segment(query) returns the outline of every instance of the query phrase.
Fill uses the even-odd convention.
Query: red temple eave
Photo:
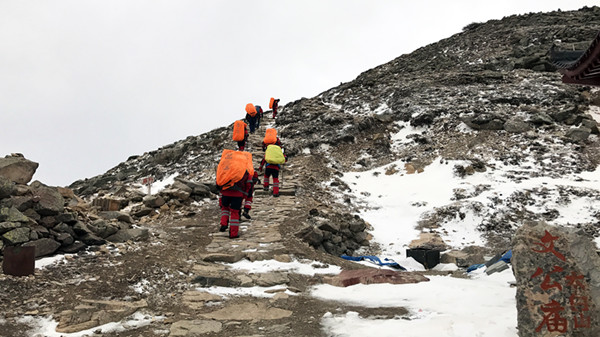
[[[557,64],[559,72],[563,74],[562,81],[565,83],[587,85],[600,86],[600,32],[589,46],[576,61],[569,64]]]

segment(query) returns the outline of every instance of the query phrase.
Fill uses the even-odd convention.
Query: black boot
[[[242,213],[242,217],[243,216],[247,219],[251,219],[251,216],[249,214],[249,210],[245,209]]]
[[[222,224],[219,229],[220,232],[224,232],[228,229],[228,225],[223,226]]]

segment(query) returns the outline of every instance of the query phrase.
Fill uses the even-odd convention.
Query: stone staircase
[[[194,271],[198,285],[203,287],[218,284],[226,284],[230,286],[248,286],[252,285],[271,286],[289,283],[287,273],[252,274],[244,273],[236,273],[217,263],[231,263],[246,259],[252,261],[273,259],[283,262],[291,262],[291,256],[280,253],[285,250],[279,228],[296,206],[296,176],[293,163],[287,163],[283,170],[283,178],[280,174],[280,197],[276,198],[272,196],[272,181],[270,191],[264,191],[261,184],[256,185],[250,219],[241,218],[240,235],[238,239],[230,239],[227,232],[214,231],[211,235],[211,241],[205,248],[206,254],[200,257],[202,262],[194,266]],[[250,298],[241,302],[234,299],[224,299],[196,289],[183,294],[182,303],[193,309],[203,312],[206,304],[215,301],[222,303],[219,310],[201,314],[196,319],[173,322],[169,336],[194,336],[203,334],[220,333],[229,321],[268,321],[290,316],[293,312],[274,307],[273,299],[265,302]],[[254,166],[257,170],[264,155],[261,145],[265,130],[272,125],[263,125],[253,134],[249,136],[247,148],[253,155]],[[276,298],[284,299],[289,297],[281,292]]]

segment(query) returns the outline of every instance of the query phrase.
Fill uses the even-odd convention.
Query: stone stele
[[[600,258],[596,252],[597,248],[585,232],[573,229],[550,226],[543,222],[530,222],[522,226],[517,232],[513,241],[513,253],[512,262],[517,284],[518,333],[520,337],[537,336],[561,336],[596,337],[600,336]]]

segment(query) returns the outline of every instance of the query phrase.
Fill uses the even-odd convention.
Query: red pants
[[[267,188],[269,187],[269,177],[273,175],[273,194],[279,194],[279,170],[270,168],[266,168],[265,170],[264,179],[264,187]]]
[[[221,214],[220,225],[225,226],[229,225],[229,237],[238,237],[239,235],[240,211],[243,197],[222,196],[220,200]]]
[[[253,196],[250,196],[246,198],[244,204],[244,209],[250,211],[251,209],[252,204],[253,200]]]

